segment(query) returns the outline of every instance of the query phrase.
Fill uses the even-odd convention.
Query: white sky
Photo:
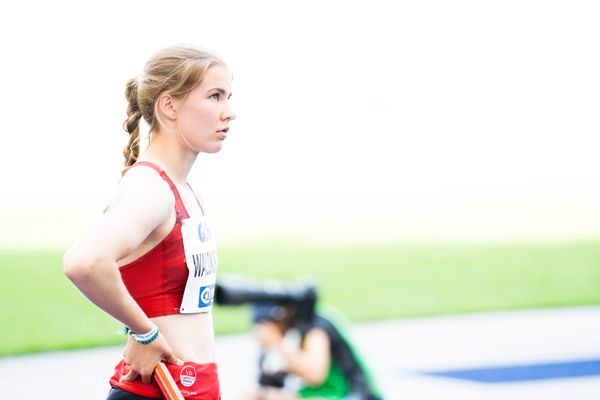
[[[537,197],[535,202],[560,197],[567,208],[578,207],[577,195],[600,194],[600,118],[600,7],[595,1],[414,1],[406,2],[374,1],[195,1],[45,2],[41,1],[5,2],[0,6],[0,40],[2,44],[2,141],[0,157],[5,222],[27,227],[27,210],[14,211],[14,204],[57,211],[48,202],[62,202],[64,207],[91,199],[94,207],[107,196],[119,176],[126,137],[120,126],[125,116],[124,82],[140,72],[147,58],[158,48],[177,43],[192,43],[209,48],[226,59],[234,73],[233,102],[238,117],[222,153],[201,157],[191,179],[209,199],[248,199],[257,208],[232,210],[233,214],[274,212],[273,197],[296,199],[288,213],[304,215],[340,209],[381,210],[385,203],[390,214],[404,201],[412,207],[441,199],[510,196],[549,190],[559,195]],[[308,195],[325,195],[335,204],[328,209]],[[216,215],[227,215],[226,210],[213,200]],[[600,226],[585,228],[599,234]],[[589,211],[598,213],[588,198]],[[590,215],[579,216],[589,225]],[[0,240],[11,240],[7,232]]]

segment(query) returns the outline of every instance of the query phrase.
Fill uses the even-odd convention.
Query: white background
[[[332,241],[359,240],[413,241],[418,240],[501,240],[593,237],[600,235],[600,162],[598,156],[600,141],[600,8],[595,1],[377,1],[238,1],[4,2],[0,7],[2,142],[0,146],[2,247],[65,245],[96,218],[119,176],[126,136],[120,125],[125,117],[124,82],[140,73],[147,58],[163,46],[188,42],[213,50],[227,61],[234,73],[233,104],[238,117],[220,154],[200,157],[190,180],[203,194],[220,237],[231,242],[284,237]]]

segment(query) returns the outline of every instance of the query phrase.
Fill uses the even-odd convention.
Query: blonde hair
[[[128,102],[127,117],[122,126],[129,135],[129,141],[122,152],[125,158],[123,173],[138,160],[140,149],[140,133],[139,124],[142,116],[149,126],[150,135],[159,128],[160,122],[157,117],[157,109],[158,99],[166,93],[176,98],[183,98],[201,82],[209,68],[214,65],[226,65],[223,61],[215,55],[205,50],[189,45],[182,45],[165,48],[159,51],[148,60],[141,76],[128,80],[126,84],[125,95]]]

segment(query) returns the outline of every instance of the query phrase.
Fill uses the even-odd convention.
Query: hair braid
[[[128,118],[124,121],[123,126],[124,130],[129,134],[129,141],[123,150],[123,154],[125,158],[124,165],[124,169],[123,173],[132,165],[137,161],[140,151],[140,135],[139,122],[142,116],[138,103],[137,83],[137,79],[129,79],[126,85],[125,96],[128,102],[127,113]]]

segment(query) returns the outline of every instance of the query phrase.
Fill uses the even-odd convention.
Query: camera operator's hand
[[[256,324],[254,329],[257,337],[262,347],[267,348],[277,348],[281,346],[283,339],[284,334],[281,329],[276,323],[269,321],[263,321],[263,322]]]

